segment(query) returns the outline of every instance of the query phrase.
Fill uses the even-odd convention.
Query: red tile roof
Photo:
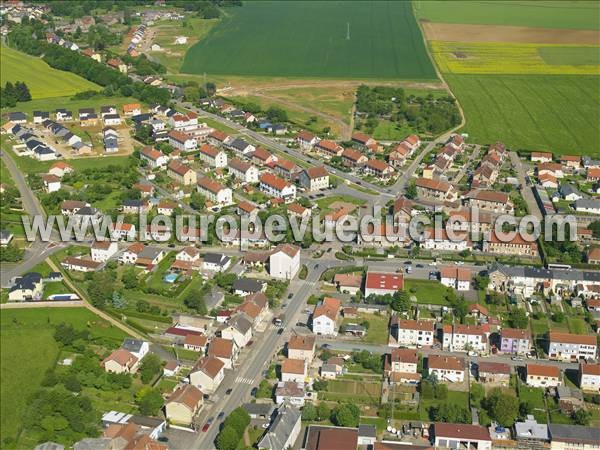
[[[591,335],[582,335],[567,333],[559,332],[555,332],[551,331],[549,334],[549,338],[550,342],[556,342],[576,344],[592,345],[593,346],[597,345],[597,340],[595,336]]]
[[[197,185],[204,189],[205,189],[215,194],[216,194],[226,187],[208,177],[203,177],[198,180],[197,181]]]
[[[468,440],[491,441],[490,435],[488,429],[479,425],[460,424],[442,423],[434,423],[434,433],[436,437],[454,438],[458,440]]]
[[[527,371],[527,375],[548,377],[559,378],[560,376],[560,369],[556,366],[536,364],[527,364],[526,369]]]
[[[281,178],[273,174],[269,173],[264,173],[260,178],[260,182],[270,186],[280,191],[289,186],[289,183]]]
[[[394,273],[390,273],[368,272],[366,277],[366,281],[365,286],[369,289],[378,289],[393,290],[395,291],[404,289],[404,278],[402,274]]]

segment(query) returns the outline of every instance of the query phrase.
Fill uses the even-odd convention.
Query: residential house
[[[296,187],[292,184],[273,174],[269,173],[265,173],[260,176],[259,182],[260,181],[259,189],[266,194],[272,197],[281,198],[287,203],[294,201],[296,197]]]
[[[386,179],[390,177],[395,171],[393,167],[384,161],[376,159],[369,159],[363,167],[364,174],[371,175],[380,179]]]
[[[580,199],[575,201],[574,206],[576,211],[591,214],[600,214],[600,200],[592,199]]]
[[[101,364],[105,371],[118,374],[125,373],[133,373],[137,372],[139,359],[125,349],[119,348],[111,353],[108,357],[103,360]]]
[[[362,275],[346,274],[336,274],[333,281],[339,291],[339,292],[348,294],[355,295],[361,290],[362,282]]]
[[[529,330],[525,329],[509,328],[503,328],[500,332],[501,343],[500,346],[500,351],[504,353],[520,354],[524,354],[528,353],[531,347]]]
[[[393,315],[391,321],[391,327],[390,331],[391,335],[395,340],[398,346],[408,346],[413,347],[432,346],[434,342],[435,330],[435,322],[430,320],[416,320],[400,319],[398,315]]]
[[[433,441],[436,448],[467,449],[488,450],[492,450],[492,440],[490,436],[489,430],[485,427],[478,425],[463,424],[441,423],[435,423],[433,426]]]
[[[44,189],[47,193],[51,193],[60,190],[61,186],[61,182],[60,178],[55,175],[51,174],[45,174],[40,178],[42,178]]]
[[[527,240],[519,233],[515,233],[511,239],[509,234],[501,237],[493,231],[488,234],[488,239],[483,242],[483,251],[491,253],[507,255],[526,256],[535,257],[538,253],[537,243],[533,240]]]
[[[68,164],[61,161],[54,163],[50,168],[48,172],[48,173],[56,176],[60,178],[68,174],[70,174],[74,172],[74,170],[72,166]]]
[[[587,391],[596,393],[600,393],[600,363],[579,363],[579,386],[583,391]]]
[[[281,364],[281,382],[304,382],[307,376],[307,364],[306,360],[302,359],[295,359],[285,358]]]
[[[194,185],[197,181],[197,173],[190,167],[176,160],[173,160],[168,164],[167,169],[167,175],[173,179],[177,182],[184,185]]]
[[[277,385],[275,391],[275,401],[277,405],[281,405],[285,401],[289,402],[292,406],[300,407],[304,406],[306,394],[304,387],[304,382],[294,382],[290,381],[286,382],[280,381]]]
[[[204,353],[208,342],[208,340],[206,336],[199,334],[195,334],[189,333],[185,335],[182,345],[183,345],[184,349],[196,352],[200,352]]]
[[[300,173],[299,180],[300,185],[308,191],[318,191],[329,188],[329,175],[325,167],[321,166],[316,166],[304,170]]]
[[[227,147],[231,150],[241,155],[247,155],[255,151],[256,147],[253,145],[240,138],[236,138],[228,144],[227,143]]]
[[[176,130],[173,130],[168,133],[168,141],[170,145],[179,150],[183,152],[187,152],[195,150],[197,147],[198,141],[195,137],[184,132]]]
[[[597,355],[597,341],[595,336],[589,335],[583,335],[551,331],[549,335],[547,352],[549,359],[568,361],[575,361],[592,359],[596,359]]]
[[[289,160],[283,158],[279,158],[272,164],[274,172],[285,179],[291,180],[295,178],[300,169],[296,164]]]
[[[336,335],[336,322],[341,306],[341,301],[338,299],[330,297],[325,297],[322,302],[315,307],[312,317],[312,332],[318,335]]]
[[[560,157],[560,163],[564,166],[569,169],[577,169],[581,167],[581,156],[575,155],[564,155]]]
[[[198,158],[207,164],[211,167],[216,168],[222,168],[227,166],[228,159],[225,151],[216,148],[210,145],[205,144],[200,147]]]
[[[535,419],[533,415],[527,415],[526,420],[522,422],[515,422],[514,429],[514,438],[517,442],[518,448],[537,450],[541,450],[549,448],[549,444],[548,425],[545,423],[538,423]]]
[[[228,161],[227,167],[230,175],[239,180],[243,183],[249,183],[253,184],[258,182],[259,171],[255,166],[247,162],[243,161],[238,158],[233,158]]]
[[[252,163],[259,165],[257,166],[262,166],[274,163],[278,158],[274,155],[266,150],[258,146],[254,152],[247,154],[250,158]]]
[[[215,130],[207,136],[207,141],[210,145],[217,146],[226,146],[233,139],[229,135],[219,130]]]
[[[174,212],[179,206],[176,202],[173,201],[166,198],[162,198],[159,202],[157,206],[157,211],[159,215],[164,215],[171,216]]]
[[[94,241],[91,247],[91,257],[93,261],[103,263],[109,260],[112,256],[116,254],[118,250],[118,246],[116,242],[108,240],[102,241]]]
[[[313,134],[307,131],[303,130],[297,134],[296,139],[299,145],[300,149],[305,151],[309,150],[319,142],[319,138]]]
[[[417,352],[415,350],[400,348],[396,348],[384,356],[384,373],[391,383],[414,384],[420,383],[421,375],[417,372],[418,360]]]
[[[192,369],[189,375],[190,384],[196,387],[206,394],[210,394],[214,393],[223,380],[225,373],[225,364],[219,359],[207,356],[198,360]]]
[[[315,149],[326,157],[329,158],[342,156],[344,149],[342,146],[331,140],[323,139],[313,146]]]
[[[285,449],[292,448],[300,433],[301,427],[301,415],[300,410],[295,407],[288,402],[284,402],[277,410],[277,414],[264,435],[258,443],[258,449]]]
[[[464,381],[465,373],[465,362],[464,358],[451,356],[435,355],[429,355],[427,364],[430,376],[432,374],[436,376],[438,381],[443,382],[457,382],[461,383]]]
[[[22,276],[15,279],[13,285],[10,289],[8,295],[8,301],[21,301],[40,300],[43,292],[43,280],[40,274],[36,272],[29,272]]]
[[[241,217],[245,217],[250,219],[255,218],[259,211],[259,208],[255,204],[245,201],[240,201],[237,206],[237,212]]]
[[[139,214],[150,211],[150,206],[148,201],[143,199],[127,199],[122,201],[121,211],[126,214]]]
[[[364,293],[365,299],[371,295],[385,295],[389,294],[391,295],[400,290],[404,289],[404,278],[402,273],[390,273],[372,272],[367,272],[364,289]]]
[[[117,114],[107,114],[103,116],[103,122],[105,126],[116,126],[121,125],[121,117]]]
[[[314,335],[301,335],[293,334],[290,338],[287,344],[287,357],[291,359],[301,359],[305,360],[309,363],[313,360],[315,353],[315,344],[316,340]]]
[[[530,156],[531,162],[536,162],[543,163],[552,162],[553,156],[552,158],[552,153],[548,152],[531,152],[531,158]]]
[[[346,148],[348,149],[344,149],[341,155],[343,165],[347,167],[353,168],[362,167],[368,160],[367,156],[364,155],[360,152],[350,148]]]
[[[487,190],[474,190],[466,194],[465,198],[467,199],[467,206],[476,207],[483,210],[496,213],[507,214],[514,214],[514,206],[507,193]]]
[[[279,244],[269,256],[269,275],[274,278],[290,280],[294,278],[300,269],[300,258],[301,254],[300,247],[290,244]]]
[[[239,354],[240,347],[235,340],[222,334],[223,337],[213,337],[208,346],[208,356],[218,359],[224,363],[226,369],[233,369]],[[228,333],[229,336],[232,333]]]
[[[471,350],[483,353],[487,353],[488,349],[488,337],[490,333],[489,325],[485,324],[481,325],[472,325],[454,324],[451,329],[451,332],[447,333],[445,328],[443,332],[443,348],[448,349],[451,351],[466,351]]]
[[[82,257],[70,256],[66,256],[61,262],[61,266],[65,268],[66,270],[84,272],[92,272],[98,270],[102,265],[102,263],[94,261],[90,259]]]
[[[203,260],[203,270],[213,272],[222,272],[228,269],[231,263],[231,258],[223,254],[215,253],[206,253]]]
[[[440,270],[440,280],[442,284],[448,287],[453,288],[459,291],[467,291],[471,289],[471,270],[465,267],[449,266],[442,266]]]
[[[453,186],[449,183],[441,180],[434,180],[423,178],[418,178],[415,183],[416,183],[417,193],[420,198],[435,200],[445,202],[455,202],[457,199],[457,193]]]
[[[508,386],[510,381],[511,369],[510,364],[484,361],[480,361],[478,365],[478,378],[483,383],[489,383],[498,384],[504,386]]]
[[[562,383],[560,379],[560,369],[555,366],[536,364],[526,364],[526,384],[533,387],[539,387],[544,388],[560,386]]]
[[[168,156],[150,146],[148,146],[143,148],[140,152],[140,160],[145,161],[150,168],[154,169],[166,166],[169,160]]]
[[[548,431],[551,443],[550,450],[570,450],[572,449],[587,450],[597,449],[600,438],[600,428],[596,427],[591,427],[576,425],[568,425],[552,423],[548,425]]]
[[[140,361],[148,354],[150,350],[150,346],[149,342],[142,340],[138,339],[126,338],[120,347],[128,351],[138,358]]]
[[[192,385],[184,384],[175,389],[168,398],[165,405],[165,416],[170,423],[188,426],[192,425],[196,416],[203,406],[203,393],[199,389]]]
[[[364,446],[358,447],[359,438],[357,429],[353,428],[313,425],[308,425],[306,433],[305,442],[303,446],[304,450],[333,450],[350,449],[355,450],[358,448],[371,448],[371,446]],[[387,450],[387,448],[378,448],[379,443],[375,443],[374,450]]]
[[[205,197],[205,198],[213,203],[220,205],[228,205],[232,203],[232,190],[207,177],[203,177],[197,180],[197,191]]]
[[[360,150],[367,151],[372,151],[374,152],[378,150],[378,146],[377,141],[373,138],[369,136],[362,133],[357,132],[352,135],[351,140],[354,146]]]
[[[253,321],[243,313],[237,313],[229,319],[227,326],[221,331],[221,336],[224,338],[233,340],[238,347],[241,348],[245,347],[250,341],[252,337],[252,329]]]

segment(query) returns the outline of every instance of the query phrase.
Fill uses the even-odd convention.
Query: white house
[[[444,327],[443,336],[443,348],[453,351],[464,351],[471,350],[483,353],[486,353],[488,349],[488,337],[490,333],[489,324],[477,325],[471,325],[455,324],[452,328],[448,327]],[[446,332],[451,330],[451,333]]]
[[[393,294],[398,291],[404,289],[404,278],[402,273],[390,273],[368,272],[366,278],[364,291],[365,297],[369,297],[371,295],[382,295]]]
[[[302,171],[300,174],[299,179],[300,185],[305,188],[309,191],[317,191],[329,188],[329,175],[325,167],[322,166],[318,167],[311,167]]]
[[[296,197],[296,188],[294,185],[275,175],[270,173],[265,173],[260,176],[260,190],[271,197],[281,198],[288,203],[294,201]]]
[[[187,152],[195,150],[197,147],[197,140],[196,138],[181,131],[173,130],[168,133],[168,140],[169,144],[183,152]]]
[[[245,347],[252,338],[252,322],[244,313],[238,313],[230,318],[227,327],[221,330],[221,336],[224,338],[233,340],[239,348]]]
[[[287,358],[282,361],[281,367],[281,382],[304,382],[306,378],[307,372],[307,365],[306,360],[302,359],[293,359]]]
[[[147,146],[143,148],[140,152],[140,159],[146,162],[148,166],[153,169],[166,166],[168,163],[168,156],[157,150],[152,147]]]
[[[315,307],[312,318],[312,332],[318,335],[336,335],[336,323],[337,317],[340,311],[341,301],[338,299],[330,297],[326,297],[322,302]]]
[[[434,374],[439,382],[458,382],[462,383],[464,381],[465,373],[465,362],[463,358],[450,356],[434,355],[429,355],[427,365],[430,374]]]
[[[223,254],[215,253],[205,253],[203,261],[203,269],[207,271],[216,272],[222,272],[226,270],[230,267],[231,263],[231,258]]]
[[[443,266],[440,270],[440,280],[442,284],[446,286],[457,290],[462,291],[470,290],[471,280],[471,273],[470,269],[464,267],[450,266]]]
[[[208,351],[208,356],[216,358],[222,361],[225,365],[225,369],[233,369],[238,356],[240,347],[236,343],[234,340],[227,336],[221,337],[213,337],[209,344]]]
[[[150,349],[149,342],[137,339],[127,338],[122,343],[121,347],[137,357],[140,361],[149,353]]]
[[[198,360],[189,375],[190,384],[198,388],[204,393],[209,394],[214,393],[223,380],[225,373],[225,365],[220,359],[208,356]]]
[[[207,144],[203,144],[200,148],[198,159],[206,163],[211,167],[216,168],[222,168],[227,166],[228,157],[225,151],[216,148]]]
[[[289,244],[279,244],[269,257],[269,273],[271,277],[290,280],[294,279],[300,268],[300,260],[301,254],[300,247]]]
[[[579,368],[579,386],[582,390],[596,393],[600,392],[600,364],[598,363],[584,364],[586,363],[580,363]]]
[[[108,114],[103,116],[103,121],[105,126],[116,126],[121,124],[121,117],[117,114]]]
[[[576,361],[594,359],[597,357],[597,341],[595,336],[589,335],[583,335],[551,331],[549,334],[548,355],[549,359],[569,361]]]
[[[402,346],[418,347],[423,346],[430,346],[434,344],[435,328],[435,322],[430,320],[414,320],[400,319],[397,315],[393,315],[391,322],[391,335],[396,341],[397,345]]]
[[[207,177],[203,177],[197,180],[197,191],[212,202],[221,205],[228,205],[232,203],[232,190]]]
[[[118,250],[118,246],[116,242],[108,240],[102,241],[94,241],[91,247],[91,257],[93,261],[100,262],[105,262],[109,260]]]
[[[526,382],[528,386],[544,388],[560,386],[562,383],[560,379],[560,369],[555,366],[535,364],[527,364],[526,369]]]
[[[249,183],[253,184],[258,182],[259,172],[257,167],[247,162],[241,160],[237,158],[232,158],[234,159],[230,159],[227,165],[229,172],[233,177],[239,180],[244,183]]]
[[[45,191],[49,193],[55,192],[61,189],[61,182],[60,178],[55,175],[51,174],[46,174],[42,175],[42,177],[43,182]]]

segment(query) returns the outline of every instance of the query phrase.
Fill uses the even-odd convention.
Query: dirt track
[[[600,45],[600,31],[594,30],[577,30],[544,28],[492,25],[452,24],[425,22],[421,21],[421,25],[427,40],[466,42],[500,42],[533,43],[576,45]]]

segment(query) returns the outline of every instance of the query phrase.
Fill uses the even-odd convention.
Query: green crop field
[[[374,3],[365,1],[348,3],[339,1],[298,1],[290,2],[254,1],[244,3],[243,7],[229,10],[229,14],[202,39],[187,52],[181,71],[185,73],[260,76],[303,77],[417,79],[435,79],[436,75],[432,64],[428,57],[420,30],[413,15],[410,2],[379,1]]]
[[[8,81],[12,82],[19,81],[25,82],[28,86],[33,99],[67,96],[86,90],[100,90],[99,86],[80,77],[71,73],[54,69],[47,65],[42,59],[30,56],[2,45],[0,48],[0,56],[2,63],[0,66],[0,78],[3,84]]]
[[[89,328],[93,336],[109,340],[117,347],[125,336],[123,332],[113,327],[84,308],[36,308],[31,309],[3,310],[0,319],[1,370],[0,385],[0,423],[2,443],[7,438],[16,439],[20,432],[22,425],[21,417],[27,405],[28,400],[39,388],[46,370],[54,365],[59,355],[59,349],[52,336],[54,325],[63,322],[70,323],[77,329]],[[16,448],[33,448],[36,442],[28,442],[27,436],[21,436],[16,444]]]
[[[550,65],[557,65],[561,66],[566,65],[578,66],[585,65],[600,65],[600,47],[560,47],[562,46],[552,47],[548,46],[539,48],[539,54],[546,63]]]
[[[595,76],[559,75],[468,75],[446,74],[445,78],[462,105],[467,121],[464,131],[472,142],[487,143],[502,141],[511,148],[532,150],[545,149],[559,154],[563,153],[600,156],[600,77]]]
[[[418,0],[413,2],[417,18],[428,20],[432,22],[470,24],[506,25],[532,27],[571,29],[600,29],[600,20],[597,1],[566,0],[560,1],[549,0],[485,1],[457,0],[452,1],[442,0]]]

